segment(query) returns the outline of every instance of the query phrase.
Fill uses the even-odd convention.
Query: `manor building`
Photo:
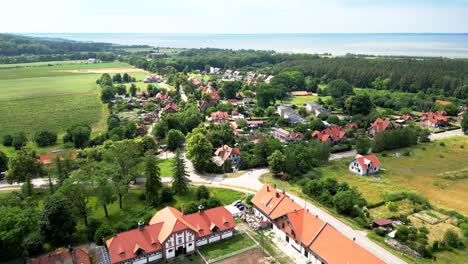
[[[236,224],[230,212],[222,206],[205,210],[200,210],[196,213],[186,215],[174,208],[168,206],[156,213],[151,219],[147,227],[142,223],[138,223],[138,228],[124,232],[118,234],[106,241],[111,263],[132,263],[141,264],[150,262],[161,259],[169,259],[181,254],[194,253],[198,247],[224,239],[232,237]]]
[[[360,246],[354,241],[348,238],[328,223],[300,206],[283,191],[280,191],[273,187],[265,184],[256,194],[252,199],[254,215],[270,225],[276,236],[285,241],[312,264],[332,264],[355,263],[380,264],[384,262]]]

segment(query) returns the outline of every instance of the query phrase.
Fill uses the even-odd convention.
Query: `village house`
[[[214,87],[203,87],[202,92],[201,90],[202,97],[203,99],[203,95],[208,94],[209,96],[209,100],[203,100],[201,103],[199,108],[200,112],[205,112],[208,108],[213,106],[217,104],[220,99],[220,97],[217,91]]]
[[[136,92],[136,96],[139,97],[150,97],[150,93],[147,91],[139,91],[141,92]]]
[[[295,112],[290,105],[283,105],[277,107],[277,112],[280,116],[282,118],[288,120],[293,124],[301,123],[305,123],[307,121],[301,117],[297,114]]]
[[[227,161],[225,160],[229,160],[233,166],[235,166],[240,163],[241,154],[240,149],[236,147],[231,148],[227,145],[223,145],[223,146],[219,148],[215,151],[214,156],[212,159],[215,164],[219,166],[221,166]]]
[[[422,114],[419,120],[420,125],[426,127],[438,128],[443,127],[449,125],[448,120],[448,118],[445,111],[437,111],[436,113],[432,112],[427,112]]]
[[[220,68],[212,67],[210,67],[209,75],[210,74],[219,74],[221,70]]]
[[[215,111],[210,114],[210,118],[211,122],[218,124],[229,121],[229,117],[227,112],[219,111]]]
[[[32,264],[87,264],[91,264],[91,262],[88,249],[83,247],[78,247],[76,248],[57,248],[55,251],[34,259],[32,260]]]
[[[272,128],[273,136],[278,139],[287,142],[294,142],[302,140],[304,137],[304,135],[300,132],[290,132],[282,128]]]
[[[166,105],[163,109],[164,112],[167,113],[176,113],[178,111],[178,107],[177,104],[173,103],[170,103]]]
[[[371,125],[368,129],[368,132],[369,136],[374,137],[375,135],[384,131],[387,130],[395,129],[397,127],[387,118],[383,119],[381,118],[377,118]]]
[[[236,121],[237,120],[241,119],[245,119],[245,115],[240,113],[236,110],[234,110],[231,112],[232,118],[232,120]]]
[[[303,208],[299,205],[284,192],[265,184],[255,195],[252,199],[254,215],[262,221],[267,222],[277,237],[284,241],[313,264],[338,263],[363,263],[370,264],[385,263],[341,233],[328,223],[322,220],[308,210]]]
[[[324,142],[328,142],[331,144],[336,144],[340,142],[341,141],[346,139],[346,133],[343,128],[340,127],[334,124],[333,123],[330,127],[325,129],[321,131],[315,130],[312,134],[312,138]]]
[[[87,63],[93,64],[97,62],[98,61],[94,58],[89,58],[87,61]]]
[[[355,123],[350,123],[346,124],[344,128],[347,130],[354,130],[358,129],[358,125]]]
[[[226,70],[223,76],[224,79],[231,79],[231,78],[233,75],[233,71],[231,70]]]
[[[161,83],[162,81],[162,77],[160,75],[150,74],[152,75],[148,75],[144,78],[143,82],[146,83]]]
[[[413,120],[413,117],[411,115],[407,114],[406,114],[402,116],[396,120],[394,121],[398,124],[402,125],[407,123],[408,122]]]
[[[265,78],[264,82],[268,84],[269,82],[270,84],[271,80],[275,77],[273,75],[269,75],[269,76]]]
[[[236,224],[230,212],[222,206],[210,209],[204,210],[200,207],[199,212],[186,215],[174,208],[168,206],[156,213],[150,220],[149,225],[145,226],[142,222],[138,223],[138,228],[128,231],[120,233],[106,241],[111,263],[134,263],[138,264],[147,263],[160,259],[169,259],[177,256],[183,254],[196,252],[198,247],[234,236],[233,235]]]
[[[380,219],[374,219],[372,222],[372,227],[374,228],[378,228],[387,231],[391,231],[393,227],[393,222],[391,219],[387,219],[384,218]]]
[[[349,165],[349,170],[361,176],[373,174],[377,173],[380,169],[381,164],[380,163],[378,159],[375,155],[371,154],[372,155],[361,156],[363,155],[357,155],[354,160],[351,161]]]
[[[320,105],[319,103],[315,102],[309,102],[307,103],[306,104],[306,111],[315,115],[315,116],[319,116],[320,114],[329,115],[331,114],[331,112]]]
[[[158,92],[160,93],[157,93],[155,98],[157,99],[155,100],[159,100],[165,103],[168,103],[172,101],[171,95],[170,97],[168,93],[164,93]]]

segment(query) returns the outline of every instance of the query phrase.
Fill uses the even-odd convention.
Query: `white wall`
[[[147,260],[146,256],[144,257],[133,261],[134,264],[142,264],[147,263]]]
[[[230,231],[224,232],[221,234],[221,238],[223,239],[228,238],[232,236],[233,236],[233,232],[231,229]]]
[[[150,256],[148,257],[149,261],[152,261],[157,260],[162,258],[162,251],[159,251],[154,254],[156,255]]]
[[[206,238],[201,239],[197,240],[197,247],[204,245],[206,245],[208,243],[208,239]]]
[[[208,243],[213,243],[211,242],[219,241],[221,238],[219,233],[217,233],[215,234],[210,236],[208,240]]]

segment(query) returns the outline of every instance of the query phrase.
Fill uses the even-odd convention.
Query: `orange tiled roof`
[[[355,123],[350,123],[345,125],[345,129],[357,129],[358,127],[359,126]]]
[[[228,159],[230,155],[239,155],[240,153],[240,149],[238,148],[232,148],[227,145],[223,145],[223,146],[219,148],[215,151],[215,155],[219,157],[224,161]]]
[[[330,137],[332,141],[333,142],[337,142],[341,140],[346,134],[346,132],[340,127],[336,125],[332,125],[332,126],[322,131],[315,130],[312,134],[312,137],[314,137],[323,142],[327,141]]]
[[[229,117],[227,112],[219,111],[215,111],[217,112],[213,112],[209,115],[211,116],[211,121],[225,121],[229,119]]]
[[[444,113],[442,112],[437,111],[436,113],[430,112],[423,113],[421,117],[420,116],[420,121],[425,121],[427,120],[431,123],[436,124],[439,122],[447,122],[448,120],[448,118],[442,114]]]
[[[295,203],[283,192],[281,192],[266,184],[256,194],[252,199],[252,203],[258,208],[272,219],[275,219],[295,210],[301,209],[301,207]]]
[[[377,167],[381,165],[378,159],[375,155],[371,154],[369,155],[364,156],[360,155],[357,155],[355,159],[360,165],[362,169],[366,170],[367,169],[367,165],[370,161],[371,162],[373,167]]]
[[[163,111],[165,111],[165,112],[169,110],[170,109],[171,109],[177,112],[178,110],[177,104],[173,103],[169,103],[171,104],[167,104],[164,108]]]
[[[312,95],[312,92],[304,91],[293,91],[290,93],[294,96],[303,96]]]
[[[32,264],[47,264],[68,263],[91,264],[89,257],[88,249],[84,248],[74,248],[71,250],[63,248],[57,248],[55,251],[43,256],[36,258],[32,260]]]
[[[377,118],[371,126],[371,128],[374,128],[376,133],[379,133],[384,131],[390,124],[390,120],[386,118],[387,119]]]

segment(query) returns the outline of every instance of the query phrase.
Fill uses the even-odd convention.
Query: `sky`
[[[2,1],[0,20],[0,32],[21,33],[104,33],[226,33],[230,34],[243,33],[468,33],[468,0],[297,0],[40,0],[15,0],[13,1]]]

